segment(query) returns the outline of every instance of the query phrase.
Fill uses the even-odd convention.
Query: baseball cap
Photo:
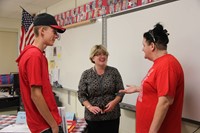
[[[49,26],[57,30],[58,33],[64,33],[66,29],[61,27],[61,26],[58,25],[54,17],[54,16],[51,15],[46,13],[40,13],[42,14],[38,14],[34,19],[33,24],[35,26]]]

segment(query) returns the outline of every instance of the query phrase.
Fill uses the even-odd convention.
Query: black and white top
[[[105,106],[117,96],[121,96],[123,99],[123,94],[119,94],[118,92],[120,89],[124,89],[124,88],[121,76],[117,69],[113,67],[107,66],[103,75],[99,75],[95,72],[94,68],[91,68],[83,72],[79,83],[78,90],[78,97],[80,102],[82,103],[87,100],[89,101],[92,106],[97,106],[103,109],[104,109]],[[120,108],[118,103],[113,110],[113,111],[107,113],[101,114],[96,114],[96,115],[92,113],[86,108],[85,109],[85,119],[87,120],[94,121],[111,120],[119,118],[121,114],[120,113]]]

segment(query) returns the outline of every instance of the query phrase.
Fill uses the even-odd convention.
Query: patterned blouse
[[[99,75],[95,72],[94,68],[91,68],[83,72],[83,73],[80,80],[78,88],[79,88],[78,93],[78,97],[81,104],[85,101],[87,100],[89,101],[91,105],[100,107],[102,109],[111,101],[117,96],[119,96],[123,98],[124,95],[117,92],[121,89],[125,89],[124,88],[121,76],[117,69],[113,67],[107,66],[103,75]],[[111,112],[109,112],[102,114],[96,114],[96,115],[92,113],[86,108],[85,109],[85,119],[87,120],[94,121],[111,120],[119,118],[121,114],[120,113],[120,108],[118,103]]]

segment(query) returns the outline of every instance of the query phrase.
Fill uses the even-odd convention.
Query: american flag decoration
[[[22,10],[22,16],[21,29],[20,42],[19,49],[20,53],[22,52],[25,47],[26,46],[32,44],[34,40],[33,25],[33,19],[34,17],[27,12],[27,11],[22,8],[23,12]]]

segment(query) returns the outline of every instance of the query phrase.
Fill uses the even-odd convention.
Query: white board
[[[123,15],[112,17],[107,19],[107,45],[110,55],[108,64],[117,68],[121,74],[124,82],[124,84],[133,84],[140,85],[140,83],[146,74],[148,70],[152,64],[150,61],[144,59],[144,54],[142,50],[142,43],[143,33],[153,28],[153,27],[157,22],[161,22],[170,34],[169,36],[168,53],[170,53],[177,57],[183,67],[185,76],[185,92],[183,113],[183,117],[186,118],[197,121],[200,121],[200,89],[199,85],[200,81],[200,63],[199,59],[200,39],[200,0],[181,0],[166,4],[130,13]],[[135,105],[137,96],[139,94],[134,94],[132,95],[126,95],[123,102],[128,104]]]

